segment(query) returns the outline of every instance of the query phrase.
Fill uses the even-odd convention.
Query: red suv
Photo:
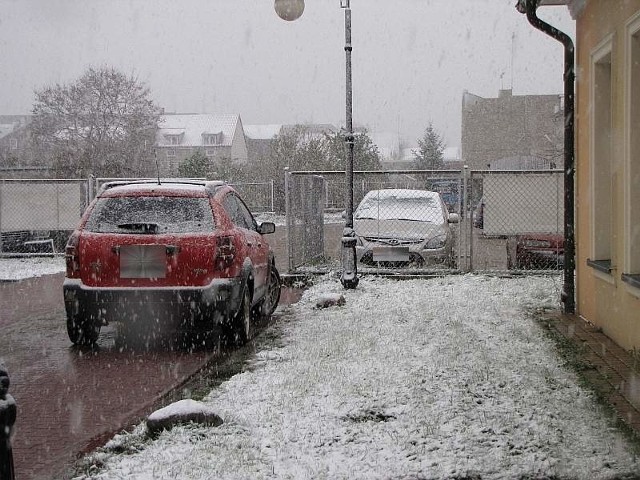
[[[275,232],[275,225],[270,222],[258,224],[236,191],[224,182],[172,181],[156,181],[112,182],[104,185],[84,214],[77,229],[71,235],[66,246],[66,276],[63,287],[69,339],[75,344],[88,345],[97,341],[101,326],[120,321],[123,327],[151,335],[179,331],[228,333],[241,344],[251,338],[256,315],[270,316],[278,305],[280,292],[280,280],[271,249],[263,235]]]

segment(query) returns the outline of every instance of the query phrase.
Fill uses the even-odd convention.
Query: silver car
[[[449,267],[453,267],[453,235],[449,224],[459,222],[458,214],[450,213],[438,192],[424,190],[396,189],[370,190],[360,203],[354,214],[354,228],[357,239],[356,251],[358,260],[363,264],[400,265],[443,265]]]

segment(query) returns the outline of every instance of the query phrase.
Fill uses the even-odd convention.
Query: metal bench
[[[56,253],[55,249],[54,240],[51,238],[43,238],[41,239],[36,239],[23,242],[23,246],[27,248],[43,245],[50,245],[51,251],[51,253]]]

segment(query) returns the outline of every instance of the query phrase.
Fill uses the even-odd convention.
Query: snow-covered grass
[[[179,426],[152,441],[146,438],[142,424],[131,433],[116,436],[105,448],[93,453],[89,460],[104,467],[90,470],[89,477],[104,479],[284,479],[471,478],[494,479],[531,478],[611,479],[640,470],[630,446],[591,396],[579,386],[575,375],[567,369],[531,313],[558,307],[559,277],[498,278],[470,275],[400,281],[365,276],[356,290],[343,291],[339,283],[330,277],[308,290],[275,327],[283,335],[277,346],[264,342],[246,370],[212,391],[203,401],[224,419],[222,427]],[[345,295],[346,305],[316,309],[317,299],[336,292]]]
[[[57,273],[65,271],[65,262],[62,256],[54,257],[35,257],[13,258],[0,258],[0,281],[14,281],[49,274]]]

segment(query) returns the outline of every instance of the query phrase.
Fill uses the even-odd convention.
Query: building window
[[[10,149],[15,150],[19,149],[18,148],[18,140],[15,138],[11,138],[10,141]]]
[[[205,156],[208,157],[214,157],[216,154],[216,150],[214,149],[209,148],[205,149]]]
[[[172,148],[170,148],[166,150],[166,153],[167,157],[175,157],[176,155],[176,149]]]
[[[626,99],[625,103],[628,109],[626,120],[626,136],[628,144],[626,164],[627,169],[625,191],[626,204],[628,211],[625,217],[625,227],[626,259],[622,279],[640,289],[640,135],[637,134],[640,130],[640,16],[636,16],[636,20],[629,24],[627,38],[627,55],[626,62],[628,70],[625,93]]]
[[[592,254],[588,264],[600,271],[610,273],[612,266],[613,230],[612,216],[613,212],[612,171],[612,60],[611,52],[612,46],[610,39],[593,54],[591,63],[592,71],[591,81],[592,85],[591,99],[592,107],[591,135],[592,139],[591,150],[591,178],[592,200],[591,214],[592,236]]]
[[[182,136],[182,134],[166,134],[165,136],[164,134],[165,140],[167,145],[180,145]]]
[[[223,140],[223,135],[222,131],[217,133],[204,133],[202,134],[203,142],[204,145],[221,145]]]

